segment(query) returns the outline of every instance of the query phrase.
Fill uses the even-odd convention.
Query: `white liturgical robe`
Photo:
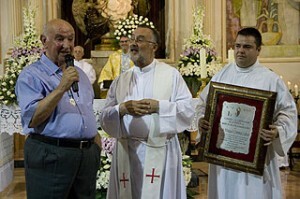
[[[166,154],[163,177],[161,184],[161,191],[160,198],[166,198],[179,199],[186,198],[186,187],[183,176],[181,151],[177,135],[177,133],[182,132],[189,127],[194,115],[194,109],[192,105],[192,97],[182,77],[176,69],[172,68],[172,83],[172,92],[170,100],[159,100],[159,111],[158,115],[159,127],[159,132],[168,136],[169,140],[166,146]],[[128,154],[130,163],[130,178],[131,182],[132,198],[137,199],[141,198],[143,183],[143,171],[145,160],[146,145],[137,139],[143,140],[147,140],[149,134],[151,115],[138,117],[127,115],[120,118],[119,113],[119,105],[116,98],[116,93],[119,77],[112,84],[107,96],[107,101],[100,116],[101,127],[109,134],[113,137],[120,138],[127,138],[128,142]],[[131,71],[132,75],[128,85],[123,88],[128,90],[126,95],[124,101],[130,100],[153,99],[153,89],[155,69],[158,65],[167,65],[154,60],[150,65],[141,69],[135,66],[121,76]],[[120,184],[118,175],[117,156],[113,154],[113,159],[111,171],[110,181],[107,198],[120,198],[119,188]],[[115,148],[114,153],[118,150]]]
[[[208,199],[250,199],[254,198],[259,199],[280,199],[282,194],[281,188],[280,173],[276,156],[275,151],[281,156],[284,156],[287,152],[295,139],[297,131],[297,112],[294,100],[281,78],[269,69],[263,66],[257,61],[255,64],[247,68],[240,68],[234,63],[227,65],[218,73],[213,77],[211,81],[264,90],[277,92],[277,96],[273,118],[273,123],[277,128],[279,132],[279,137],[274,140],[272,144],[268,146],[264,172],[263,176],[260,176],[231,169],[211,164],[209,168],[209,176]],[[204,115],[209,84],[200,95],[200,105],[197,109],[197,113],[199,116]]]
[[[82,69],[88,77],[90,81],[91,85],[92,84],[95,82],[96,78],[96,73],[92,65],[87,62],[83,60],[78,61],[74,59],[74,65]]]

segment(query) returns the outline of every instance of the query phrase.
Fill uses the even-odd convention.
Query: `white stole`
[[[142,143],[146,145],[146,151],[143,178],[142,199],[147,199],[160,198],[161,186],[164,174],[166,149],[167,136],[160,133],[159,115],[156,113],[151,115],[152,117],[150,127],[150,132],[148,138],[147,143]],[[126,139],[118,139],[117,151],[118,171],[120,198],[132,198],[130,176],[130,164],[128,154],[128,143]],[[156,61],[155,66],[153,89],[153,98],[159,100],[170,100],[172,93],[173,75],[171,67],[165,65],[164,63],[160,64]],[[132,70],[128,70],[124,75],[120,77],[116,91],[118,103],[123,102],[128,91],[131,78],[132,78]]]

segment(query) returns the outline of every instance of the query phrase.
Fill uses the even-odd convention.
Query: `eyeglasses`
[[[131,36],[130,40],[129,38],[130,43],[136,42],[134,43],[141,44],[146,42],[149,43],[155,44],[157,43],[152,41],[146,40],[147,39],[143,36],[136,36],[138,37]]]

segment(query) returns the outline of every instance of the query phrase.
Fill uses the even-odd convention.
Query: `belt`
[[[147,138],[133,137],[132,135],[131,137],[119,138],[120,139],[134,140],[139,142],[149,147],[154,148],[161,148],[166,146],[171,140],[171,139],[175,137],[174,135],[169,135],[171,136],[168,136],[165,143],[161,145],[154,145],[150,144],[147,142]]]
[[[44,143],[61,147],[67,147],[83,149],[84,148],[89,148],[94,142],[94,137],[93,139],[89,139],[79,140],[75,139],[57,138],[49,137],[38,134],[30,134],[29,137],[36,140],[40,141]]]

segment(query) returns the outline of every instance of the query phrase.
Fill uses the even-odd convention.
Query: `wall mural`
[[[300,57],[300,16],[299,12],[300,2],[299,0],[232,0],[226,0],[226,50],[233,48],[236,35],[239,30],[244,27],[256,27],[261,32],[263,40],[263,45],[260,57],[265,58],[280,57],[289,58]]]

